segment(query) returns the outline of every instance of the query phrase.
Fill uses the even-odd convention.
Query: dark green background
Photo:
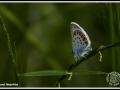
[[[119,30],[115,28],[119,25],[116,18],[116,5],[117,6],[119,17],[120,8],[119,4],[111,4],[113,9],[114,10],[110,9],[109,3],[85,3],[80,3],[0,3],[0,13],[3,19],[10,36],[12,47],[14,46],[14,42],[16,43],[17,59],[19,73],[23,73],[36,71],[53,70],[67,70],[72,63],[74,63],[74,57],[70,51],[72,50],[72,46],[70,30],[70,23],[75,22],[79,24],[85,30],[89,37],[92,43],[91,46],[93,50],[101,45],[108,45],[120,40],[119,39],[120,37]],[[101,52],[103,56],[101,63],[99,60],[99,53],[89,59],[78,66],[75,70],[85,70],[109,72],[115,71],[120,72],[120,63],[119,52],[120,48],[117,47],[112,49],[107,49]],[[15,76],[7,46],[7,42],[3,31],[0,27],[0,42],[1,40],[0,49],[0,83],[16,83]],[[106,75],[101,75],[73,75],[71,81],[65,80],[61,83],[61,87],[111,87],[107,81],[106,83]],[[22,87],[53,87],[54,83],[62,76],[45,76],[41,77],[19,77],[19,85]],[[114,27],[111,32],[111,26],[110,22],[114,24]],[[112,17],[114,21],[110,20],[111,11],[113,15]],[[61,59],[64,55],[66,58]]]

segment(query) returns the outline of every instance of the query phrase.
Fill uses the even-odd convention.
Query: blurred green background
[[[91,46],[94,49],[102,45],[108,45],[114,43],[119,40],[120,36],[119,29],[119,20],[120,4],[96,3],[0,3],[0,14],[3,19],[10,36],[12,47],[14,46],[14,41],[16,44],[17,58],[18,70],[20,74],[24,73],[29,72],[49,70],[67,70],[70,65],[74,63],[74,56],[70,51],[72,50],[72,46],[70,30],[70,22],[74,22],[78,23],[81,27],[83,27],[86,32],[89,36],[92,43]],[[85,70],[109,72],[115,71],[120,72],[119,47],[107,49],[101,52],[103,56],[101,63],[99,60],[100,58],[99,53],[89,59],[78,66],[75,70]],[[15,83],[16,81],[14,72],[9,53],[7,48],[7,44],[6,38],[3,31],[0,26],[0,42],[1,40],[0,49],[0,83]],[[73,75],[71,81],[65,80],[61,83],[61,87],[111,87],[107,81],[106,83],[106,75],[101,75]],[[53,87],[54,83],[62,76],[43,76],[39,77],[19,77],[19,87]],[[64,55],[66,58],[61,59]]]

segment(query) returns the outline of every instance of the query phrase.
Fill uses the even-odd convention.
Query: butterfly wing
[[[87,52],[91,50],[93,48],[90,47],[91,43],[91,42],[87,34],[82,27],[80,27],[77,23],[73,22],[72,21],[70,27],[71,25],[71,33],[72,41],[73,53],[75,57],[82,56]]]

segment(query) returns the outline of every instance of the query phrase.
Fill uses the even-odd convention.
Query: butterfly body
[[[91,42],[87,34],[82,27],[80,27],[77,23],[73,22],[71,22],[71,26],[70,24],[71,28],[71,32],[72,42],[73,53],[76,60],[77,59],[81,56],[82,57],[83,56],[84,58],[84,54],[88,54],[86,53],[92,50],[91,46]]]

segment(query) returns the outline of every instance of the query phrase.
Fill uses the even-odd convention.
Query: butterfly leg
[[[88,59],[84,56],[80,56],[83,57],[86,59]]]
[[[89,54],[87,52],[84,54]]]
[[[79,58],[82,57],[86,59],[88,59],[83,55],[85,54],[79,54]]]

